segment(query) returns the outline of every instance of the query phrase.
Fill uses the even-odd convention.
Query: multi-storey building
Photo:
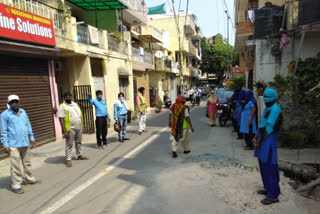
[[[180,12],[179,17],[178,24],[179,28],[177,26],[173,12],[168,12],[165,14],[149,15],[149,24],[158,28],[159,29],[165,29],[169,33],[170,41],[170,47],[168,50],[168,57],[172,58],[174,62],[179,63],[180,54],[179,49],[179,38],[181,39],[180,44],[182,51],[181,59],[182,61],[182,72],[181,77],[178,74],[177,82],[178,86],[187,89],[194,85],[195,83],[193,78],[198,78],[198,65],[201,59],[200,43],[195,28],[195,24],[192,15],[185,12]],[[180,85],[181,80],[180,78],[183,78],[183,86]]]
[[[297,0],[293,1],[279,0],[235,0],[235,19],[237,31],[235,48],[240,54],[240,67],[246,67],[250,70],[247,74],[247,86],[252,89],[254,81],[264,81],[265,83],[273,81],[275,74],[288,75],[288,65],[291,61],[295,61],[299,58],[315,57],[320,51],[320,36],[319,27],[317,24],[320,20],[318,9],[320,6],[320,2],[309,0]]]

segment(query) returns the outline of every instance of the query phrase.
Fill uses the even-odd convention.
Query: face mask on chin
[[[104,97],[102,95],[98,95],[98,99],[100,100]]]
[[[10,109],[11,107],[12,111],[17,112],[19,111],[19,104],[10,104]]]
[[[66,99],[65,102],[69,104],[71,104],[71,99]]]

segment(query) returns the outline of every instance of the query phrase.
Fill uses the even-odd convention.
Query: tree
[[[239,57],[238,53],[235,52],[234,47],[229,44],[228,44],[226,40],[224,40],[222,36],[217,36],[214,40],[213,44],[209,44],[207,41],[207,38],[203,37],[201,38],[202,60],[200,67],[203,73],[212,73],[216,74],[216,75],[219,80],[219,82],[222,81],[224,73],[227,69],[227,67],[228,45],[229,45],[230,57],[230,66],[233,66],[238,65],[239,61]]]

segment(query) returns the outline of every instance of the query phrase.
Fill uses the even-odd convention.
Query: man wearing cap
[[[12,186],[12,191],[15,193],[20,194],[24,193],[24,191],[21,186],[22,186],[23,176],[24,175],[27,184],[36,184],[41,182],[31,174],[30,149],[30,140],[31,142],[31,147],[34,148],[36,144],[29,119],[25,110],[21,109],[19,105],[20,101],[18,95],[10,95],[8,98],[8,102],[9,108],[2,113],[0,117],[1,143],[2,142],[6,153],[10,155],[11,174]]]

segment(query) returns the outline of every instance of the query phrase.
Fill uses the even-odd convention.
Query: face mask
[[[102,95],[98,95],[98,99],[101,100],[102,99]]]
[[[69,104],[71,104],[71,99],[66,99],[65,102]]]
[[[19,111],[19,104],[10,104],[10,109],[11,107],[12,111],[17,112]]]
[[[122,102],[124,102],[124,98],[123,97],[119,97],[119,100]]]

